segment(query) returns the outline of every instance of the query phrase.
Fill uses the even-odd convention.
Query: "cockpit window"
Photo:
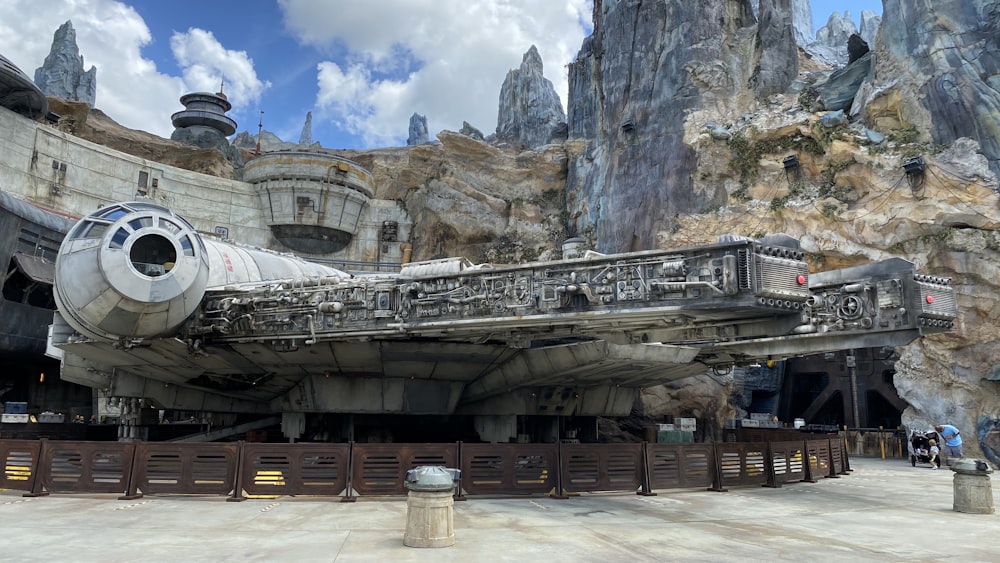
[[[126,215],[128,211],[119,206],[112,206],[94,215],[95,217],[99,217],[110,221],[114,221]]]
[[[184,255],[189,256],[194,256],[194,250],[191,242],[189,237],[186,235],[180,238],[180,242]]]
[[[89,221],[81,223],[71,234],[70,239],[72,240],[84,238],[99,238],[103,236],[107,230],[108,224],[96,222]]]
[[[129,221],[128,223],[131,228],[136,231],[144,227],[149,227],[153,225],[153,217],[142,217]]]
[[[130,233],[128,230],[123,227],[120,227],[113,237],[109,245],[110,248],[120,249],[123,248],[124,243],[128,237]]]
[[[160,226],[173,234],[177,234],[182,229],[178,225],[164,218],[160,218]]]

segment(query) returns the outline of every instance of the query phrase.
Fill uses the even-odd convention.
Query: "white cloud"
[[[112,0],[47,0],[41,10],[37,0],[0,0],[0,40],[3,54],[31,78],[48,53],[55,30],[69,19],[77,33],[77,43],[84,58],[85,70],[97,66],[96,106],[123,125],[168,137],[172,131],[169,115],[183,108],[177,100],[187,89],[182,79],[158,72],[154,63],[142,57],[140,49],[151,41],[150,31],[140,16],[130,7]]]
[[[245,51],[226,50],[210,31],[194,28],[183,33],[175,32],[170,40],[171,48],[178,65],[182,68],[185,82],[192,91],[218,92],[223,80],[225,94],[236,110],[255,107],[265,89],[271,86],[269,82],[260,80],[256,74],[253,62]]]
[[[488,134],[495,130],[500,87],[508,70],[519,67],[523,55],[533,43],[543,58],[545,72],[565,106],[568,86],[565,64],[573,60],[585,35],[581,22],[589,21],[592,3],[588,0],[537,1],[529,0],[372,0],[365,2],[318,2],[314,0],[279,0],[287,28],[303,43],[335,55],[347,50],[341,64],[321,63],[318,68],[318,117],[333,120],[364,139],[368,146],[401,142],[405,139],[409,117],[415,112],[425,115],[432,134],[443,129],[458,130],[464,120]]]

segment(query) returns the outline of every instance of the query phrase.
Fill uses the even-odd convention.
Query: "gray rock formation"
[[[423,144],[429,141],[428,129],[426,116],[415,113],[410,116],[408,131],[408,136],[406,144],[410,146]]]
[[[817,87],[823,108],[827,110],[849,110],[863,82],[870,75],[872,63],[872,55],[869,51],[862,56],[844,67],[831,73],[827,81]]]
[[[300,145],[313,145],[312,130],[312,116],[311,111],[307,113],[306,118],[300,136],[298,143]]]
[[[882,18],[871,11],[864,9],[861,13],[861,22],[859,34],[872,50],[875,46],[875,42]]]
[[[728,200],[723,185],[695,191],[692,174],[698,163],[694,148],[685,141],[685,121],[689,113],[706,104],[739,115],[753,98],[747,87],[756,65],[745,56],[756,48],[768,51],[769,45],[758,45],[757,26],[748,1],[734,3],[670,1],[664,2],[617,2],[604,4],[599,0],[594,3],[594,30],[569,68],[569,146],[571,150],[567,186],[567,201],[572,234],[592,233],[597,251],[610,252],[655,248],[658,230],[669,230],[679,214],[719,207]]]
[[[755,93],[761,98],[769,95],[786,91],[798,74],[798,52],[793,21],[794,16],[793,9],[794,0],[760,0],[759,34],[761,46],[758,70],[753,79]]]
[[[317,149],[323,148],[319,141],[305,142],[307,130],[311,138],[311,112],[307,112],[307,117],[299,143],[284,141],[274,133],[266,130],[261,130],[259,135],[254,135],[245,130],[237,134],[233,139],[231,143],[234,147],[251,152],[256,151],[259,139],[261,153],[281,150],[304,149],[302,148]]]
[[[809,54],[826,63],[835,66],[847,65],[848,59],[847,47],[850,36],[858,32],[849,12],[846,11],[842,14],[834,12],[830,16],[826,25],[816,31],[816,40],[805,48]]]
[[[524,55],[519,69],[513,69],[508,72],[500,92],[496,137],[498,141],[511,143],[524,148],[534,148],[551,142],[564,140],[566,132],[566,117],[559,98],[551,82],[543,76],[543,63],[536,48],[533,44]]]
[[[813,24],[810,0],[792,0],[792,21],[796,43],[800,46],[804,46],[814,42],[815,36],[813,28]]]
[[[925,140],[946,146],[962,136],[977,140],[994,173],[1000,173],[1000,88],[996,78],[1000,70],[1000,4],[995,0],[941,0],[932,4],[915,3],[902,0],[885,0],[879,47],[871,88],[864,94],[868,124],[879,130],[914,128],[919,132],[927,132]]]
[[[826,25],[817,30],[816,35],[816,43],[830,47],[838,47],[843,46],[846,48],[848,38],[853,34],[858,32],[849,11],[846,11],[842,14],[835,12],[831,14]]]
[[[459,132],[461,134],[472,138],[478,141],[484,141],[485,139],[481,131],[470,124],[466,121],[463,121],[463,125]]]
[[[87,103],[91,107],[95,107],[96,95],[96,69],[93,65],[89,70],[84,71],[84,57],[80,55],[76,40],[76,34],[70,20],[56,30],[49,54],[45,58],[42,66],[35,70],[34,83],[48,96]]]

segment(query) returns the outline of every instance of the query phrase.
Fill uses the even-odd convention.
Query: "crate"
[[[27,402],[4,402],[4,414],[27,414]]]
[[[696,431],[696,418],[675,418],[675,423],[680,431],[692,432]]]
[[[740,419],[740,427],[745,428],[759,428],[761,421],[754,419]]]
[[[29,414],[13,414],[4,412],[0,417],[0,422],[5,423],[29,423]]]
[[[64,414],[60,413],[44,412],[38,415],[37,419],[39,423],[63,423],[65,418]]]

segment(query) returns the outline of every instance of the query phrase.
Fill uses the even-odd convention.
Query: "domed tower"
[[[242,173],[243,161],[241,154],[229,141],[227,137],[235,133],[238,123],[224,114],[233,107],[220,87],[219,93],[197,92],[183,95],[179,100],[187,109],[174,113],[171,117],[175,129],[170,138],[173,140],[196,146],[203,149],[216,149],[222,152],[233,165],[239,178]]]
[[[226,137],[235,133],[238,123],[224,114],[232,107],[224,93],[220,91],[214,94],[206,92],[198,92],[186,94],[180,98],[180,101],[187,109],[174,113],[171,118],[176,131],[170,136],[173,140],[180,133],[196,137],[207,131],[215,131]]]

